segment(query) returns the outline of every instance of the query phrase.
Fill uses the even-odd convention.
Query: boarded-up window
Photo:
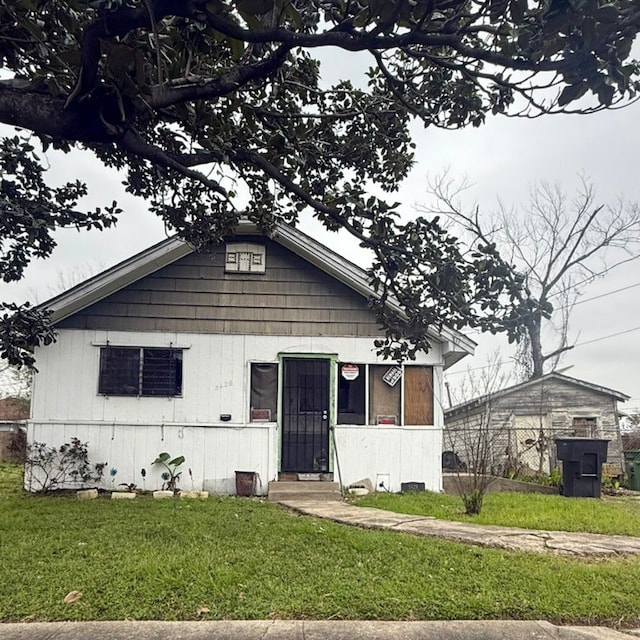
[[[369,408],[369,424],[400,424],[401,397],[402,377],[397,375],[397,367],[393,365],[371,365],[369,369],[369,391],[370,395]]]
[[[366,365],[346,363],[338,363],[338,424],[346,424],[365,425],[365,378]]]
[[[433,425],[433,372],[431,367],[413,366],[406,366],[404,369],[404,424],[409,425]]]
[[[273,363],[252,363],[250,375],[251,379],[250,398],[250,418],[252,422],[275,422],[277,418],[278,371],[278,365]]]
[[[596,417],[573,417],[573,430],[572,435],[576,437],[581,437],[592,438],[596,435],[597,421]]]

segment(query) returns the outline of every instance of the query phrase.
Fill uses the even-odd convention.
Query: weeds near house
[[[508,429],[508,425],[497,420],[495,413],[497,408],[493,393],[506,385],[507,376],[500,372],[499,356],[496,352],[493,357],[496,365],[484,370],[478,377],[469,379],[471,396],[482,398],[482,411],[478,412],[472,405],[462,405],[462,412],[449,421],[444,432],[445,447],[454,458],[454,478],[459,496],[463,503],[466,515],[475,516],[482,512],[484,501],[491,484],[495,481],[494,474],[504,466],[503,445]]]
[[[63,487],[68,488],[69,484],[77,488],[82,488],[90,484],[95,484],[101,481],[107,463],[89,463],[88,443],[82,443],[79,439],[74,437],[70,442],[57,447],[38,442],[28,443],[25,464],[25,484],[31,491],[42,492],[52,491]]]
[[[20,490],[21,476],[18,467],[0,466],[0,539],[8,542],[0,547],[0,621],[163,619],[167,620],[226,619],[360,619],[381,620],[543,618],[565,622],[640,624],[640,558],[593,560],[506,552],[384,531],[370,531],[297,515],[256,498],[211,498],[205,501],[158,501],[144,496],[132,501],[79,501],[72,497],[32,495]],[[62,601],[72,591],[82,592],[82,598],[68,605]]]

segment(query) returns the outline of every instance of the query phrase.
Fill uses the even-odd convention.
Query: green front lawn
[[[15,467],[0,467],[0,621],[157,619],[162,620],[299,618],[316,619],[549,619],[553,621],[639,625],[640,619],[640,558],[587,560],[491,550],[392,532],[364,530],[297,515],[257,499],[211,498],[207,501],[163,500],[112,501],[105,498],[82,503],[73,497],[39,497],[22,494]],[[64,595],[73,590],[82,591],[82,599],[72,604],[63,604]]]
[[[640,536],[640,499],[628,497],[578,498],[566,498],[562,496],[530,493],[489,493],[485,497],[481,515],[471,517],[466,515],[461,499],[457,496],[428,492],[402,494],[377,493],[353,500],[356,505],[378,508],[401,513],[431,516],[442,519],[544,530],[555,530],[622,535]]]

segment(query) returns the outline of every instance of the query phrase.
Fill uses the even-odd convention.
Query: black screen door
[[[285,358],[283,362],[282,443],[281,471],[286,472],[328,472],[329,450],[329,360],[321,359],[309,359]]]

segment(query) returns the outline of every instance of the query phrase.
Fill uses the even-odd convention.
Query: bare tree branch
[[[573,347],[568,342],[568,330],[571,311],[582,288],[635,256],[640,242],[640,211],[635,203],[619,202],[613,206],[595,205],[594,187],[582,177],[580,190],[570,205],[560,187],[543,182],[532,187],[530,205],[521,211],[509,209],[500,202],[497,213],[481,218],[477,206],[467,212],[459,202],[460,189],[446,174],[430,181],[430,192],[437,204],[421,208],[427,212],[446,216],[466,234],[466,240],[472,247],[495,243],[505,258],[513,259],[515,266],[523,275],[526,287],[515,293],[512,321],[521,327],[516,339],[519,343],[518,358],[527,358],[522,367],[532,377],[542,376],[550,362],[557,365],[561,356]],[[555,326],[558,345],[545,352],[543,345],[543,332],[546,325]],[[562,303],[554,306],[553,298],[562,294]],[[617,256],[609,255],[612,248],[618,251]],[[600,259],[601,265],[593,264]]]

